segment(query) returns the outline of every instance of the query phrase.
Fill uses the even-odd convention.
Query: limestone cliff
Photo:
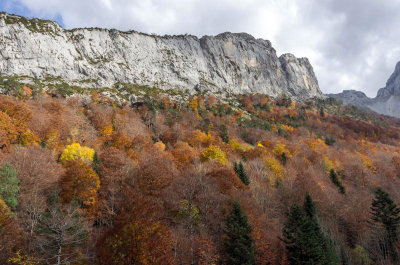
[[[303,58],[298,59],[292,55],[286,54],[279,57],[269,41],[258,39],[244,33],[237,34],[227,33],[199,38],[190,35],[172,36],[161,36],[149,35],[132,31],[126,32],[94,28],[66,30],[54,22],[35,19],[30,20],[22,17],[0,13],[0,75],[5,76],[11,75],[30,76],[40,79],[53,78],[60,78],[70,83],[76,83],[88,87],[109,87],[119,82],[158,87],[164,89],[177,89],[185,91],[208,90],[216,92],[239,93],[255,92],[276,96],[286,94],[302,98],[323,97],[311,65],[307,59]]]
[[[385,87],[378,90],[377,96],[374,98],[369,98],[363,93],[358,91],[352,90],[345,90],[341,93],[337,94],[330,94],[327,96],[341,100],[343,104],[347,104],[354,105],[370,109],[378,113],[396,117],[400,117],[400,62],[398,62],[396,66],[394,71],[388,80]]]

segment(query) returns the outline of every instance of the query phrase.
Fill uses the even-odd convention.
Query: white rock
[[[39,20],[25,20],[25,25],[21,17],[0,13],[0,75],[24,75],[42,79],[49,77],[59,77],[73,84],[78,84],[84,80],[92,79],[96,82],[84,82],[79,85],[86,87],[111,87],[117,82],[130,83],[158,87],[164,89],[175,89],[192,92],[199,90],[237,94],[251,92],[267,94],[273,96],[285,94],[302,98],[324,97],[320,90],[311,65],[306,58],[299,59],[287,53],[278,58],[269,41],[258,39],[243,33],[237,34],[225,33],[214,36],[205,36],[200,39],[194,36],[156,36],[133,32],[123,32],[115,30],[95,29],[83,29],[65,30],[54,22],[43,22]],[[40,24],[39,30],[30,26],[35,22]]]

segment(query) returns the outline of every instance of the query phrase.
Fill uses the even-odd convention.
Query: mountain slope
[[[346,105],[353,105],[368,108],[378,113],[396,117],[400,117],[400,62],[398,62],[396,66],[394,71],[388,80],[385,87],[378,90],[377,96],[372,99],[366,96],[363,92],[352,90],[345,90],[341,93],[337,94],[328,94],[328,96],[337,99],[341,101]]]
[[[77,84],[86,87],[109,87],[119,82],[158,87],[165,89],[189,90],[190,92],[209,90],[217,92],[240,93],[254,92],[277,96],[283,93],[303,98],[316,97],[323,97],[311,65],[306,58],[298,59],[289,53],[278,57],[270,42],[243,33],[237,34],[225,33],[214,36],[205,36],[199,39],[191,35],[171,36],[162,36],[149,35],[133,31],[125,32],[95,28],[64,30],[56,22],[31,19],[0,13],[0,74],[4,76],[14,75],[35,77],[39,79],[60,78],[71,84]]]

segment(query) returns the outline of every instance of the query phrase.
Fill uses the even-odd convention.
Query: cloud
[[[299,57],[308,57],[313,65],[322,90],[327,93],[350,89],[362,90],[370,96],[375,96],[377,90],[384,85],[400,58],[400,36],[398,32],[400,25],[400,0],[366,1],[362,0],[215,0],[69,0],[5,0],[9,5],[24,7],[28,16],[58,18],[66,28],[83,27],[103,27],[124,30],[132,29],[148,33],[165,34],[182,34],[187,33],[199,36],[216,34],[227,31],[236,32],[247,32],[257,37],[271,40],[278,53],[292,52]]]

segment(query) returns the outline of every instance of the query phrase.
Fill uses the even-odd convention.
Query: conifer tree
[[[16,170],[8,163],[0,169],[0,196],[4,201],[10,208],[15,208],[18,204],[17,198],[16,196],[19,190],[19,186],[18,185],[20,181],[17,177],[17,174]]]
[[[226,125],[225,126],[224,124],[220,126],[220,136],[223,142],[228,143],[229,143],[229,138],[228,131]]]
[[[331,180],[334,185],[338,187],[340,193],[343,194],[345,193],[345,188],[341,182],[340,181],[335,170],[333,169],[331,169],[329,175]]]
[[[311,195],[307,192],[305,199],[304,205],[303,207],[306,214],[310,219],[314,219],[316,215],[316,206],[312,199]]]
[[[331,240],[323,234],[319,225],[316,215],[316,208],[315,204],[312,200],[311,196],[307,193],[303,207],[304,211],[296,204],[293,205],[289,213],[288,220],[284,227],[283,232],[284,240],[288,253],[288,257],[290,264],[311,264],[339,264],[340,262],[339,258],[333,247]]]
[[[388,193],[378,188],[375,192],[375,197],[372,202],[371,208],[372,220],[371,224],[373,224],[375,229],[380,233],[380,237],[378,241],[379,246],[385,259],[391,257],[393,261],[398,261],[398,255],[396,249],[396,244],[399,240],[398,235],[398,230],[400,223],[400,210],[390,197]],[[383,233],[381,232],[383,229]]]
[[[246,171],[242,163],[241,162],[237,163],[235,161],[234,167],[234,171],[235,171],[237,175],[245,185],[249,185],[250,182]]]
[[[251,236],[252,229],[250,225],[247,220],[247,216],[243,213],[240,205],[236,200],[233,205],[232,210],[226,221],[225,233],[227,237],[227,240],[225,244],[228,260],[228,264],[237,265],[255,265],[255,251],[254,242]]]
[[[285,166],[287,161],[287,156],[285,152],[284,151],[281,155],[281,160],[283,165]]]

